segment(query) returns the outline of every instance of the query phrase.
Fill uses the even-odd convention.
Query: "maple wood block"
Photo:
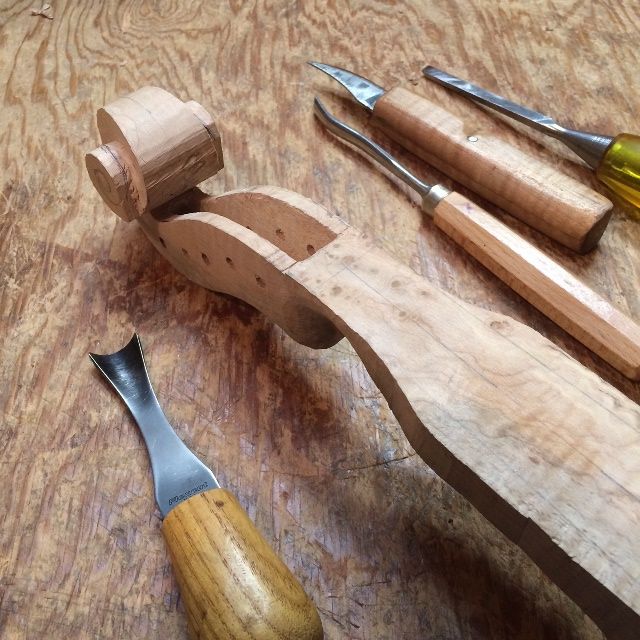
[[[193,101],[183,102],[165,90],[155,87],[145,87],[118,99],[98,111],[98,127],[103,144],[86,155],[86,167],[93,184],[110,208],[126,222],[138,218],[144,213],[161,205],[215,174],[224,166],[220,136],[210,115],[201,105]]]

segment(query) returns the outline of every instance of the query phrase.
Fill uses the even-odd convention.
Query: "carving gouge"
[[[600,239],[611,215],[612,203],[599,193],[546,163],[527,154],[494,135],[482,133],[435,104],[400,87],[387,91],[367,79],[340,68],[315,62],[309,64],[328,74],[343,85],[359,103],[372,112],[387,134],[429,163],[519,219],[569,248],[582,253],[592,249]]]
[[[161,409],[149,380],[139,338],[136,334],[122,350],[109,355],[90,354],[90,358],[119,394],[131,412],[141,431],[149,452],[154,480],[156,501],[164,519],[162,529],[187,613],[192,637],[209,640],[224,638],[231,640],[278,640],[294,638],[321,640],[323,633],[318,613],[298,582],[263,538],[233,495],[220,487],[214,475],[178,438]]]
[[[421,181],[378,145],[330,114],[316,97],[314,104],[315,115],[334,134],[357,147],[373,158],[415,190],[422,197],[422,207],[438,227],[521,296],[570,334],[629,378],[636,380],[640,379],[640,327],[557,263],[518,234],[459,193],[451,192],[442,185],[430,185]]]
[[[497,111],[561,141],[587,163],[596,173],[597,178],[620,196],[637,207],[640,207],[640,136],[626,133],[621,133],[614,137],[570,129],[562,126],[550,117],[512,102],[477,86],[431,66],[423,68],[423,73],[426,77],[475,101]]]

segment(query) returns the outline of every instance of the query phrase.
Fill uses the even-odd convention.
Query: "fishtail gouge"
[[[139,338],[136,333],[127,345],[115,353],[104,355],[90,354],[91,360],[124,401],[139,427],[148,451],[153,474],[156,502],[163,518],[162,530],[187,614],[189,630],[194,639],[203,640],[323,640],[323,631],[318,612],[296,579],[264,539],[234,496],[219,485],[213,473],[180,440],[164,415],[149,379]]]
[[[379,249],[355,229],[301,195],[273,186],[254,187],[211,197],[194,186],[223,167],[220,137],[210,115],[198,103],[184,102],[158,88],[146,87],[101,109],[97,119],[103,145],[87,154],[87,167],[93,183],[107,204],[123,219],[136,221],[158,251],[189,279],[211,290],[238,297],[265,313],[292,338],[312,348],[326,348],[347,337],[379,387],[416,452],[524,552],[600,626],[610,640],[637,640],[640,608],[640,407],[529,327],[506,316],[470,305],[444,292]]]
[[[581,253],[587,252],[597,244],[611,216],[612,203],[598,192],[492,134],[485,134],[434,103],[401,87],[386,90],[367,79],[344,69],[316,62],[309,62],[312,66],[324,72],[344,86],[358,102],[374,115],[377,122],[385,132],[428,163],[527,224],[567,247]]]

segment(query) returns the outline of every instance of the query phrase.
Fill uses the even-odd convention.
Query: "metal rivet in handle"
[[[467,140],[471,142],[475,142],[478,141],[478,137],[476,136],[469,136],[468,135]]]

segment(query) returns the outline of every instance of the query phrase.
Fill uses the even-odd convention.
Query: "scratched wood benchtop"
[[[312,117],[312,97],[318,93],[336,114],[372,134],[426,180],[443,178],[383,137],[335,84],[303,63],[309,58],[345,66],[388,88],[402,85],[486,124],[495,120],[421,79],[420,68],[429,62],[563,118],[567,124],[606,133],[638,130],[637,48],[640,14],[638,2],[443,0],[390,3],[367,0],[349,3],[301,2],[55,2],[52,19],[30,15],[35,1],[0,2],[0,148],[2,192],[0,207],[0,637],[8,640],[86,638],[186,638],[185,618],[160,532],[146,452],[131,418],[93,370],[86,353],[114,351],[139,330],[160,401],[181,436],[233,492],[304,585],[319,608],[327,638],[382,639],[601,640],[602,634],[537,568],[414,455],[388,407],[347,342],[321,352],[299,346],[245,304],[196,288],[157,256],[136,225],[126,225],[107,211],[85,175],[83,156],[99,142],[94,113],[103,103],[146,84],[155,84],[210,108],[222,134],[227,169],[205,185],[213,193],[258,184],[278,184],[311,197],[376,239],[385,250],[444,289],[478,305],[511,315],[535,328],[637,401],[640,391],[530,307],[422,218],[406,187],[391,182],[365,158],[325,133]],[[633,317],[640,318],[640,219],[618,207],[598,249],[585,257],[573,255],[513,221],[509,222]],[[560,145],[545,140],[546,156],[576,178],[593,180]],[[544,147],[506,127],[506,135],[540,156]]]

